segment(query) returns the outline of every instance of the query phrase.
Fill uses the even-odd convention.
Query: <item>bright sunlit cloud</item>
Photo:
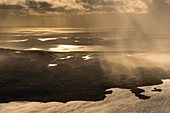
[[[148,7],[145,1],[141,0],[116,0],[114,1],[118,4],[117,7],[118,11],[120,12],[127,13],[125,12],[132,13],[147,13],[148,11]],[[151,0],[147,0],[147,3],[151,3]]]

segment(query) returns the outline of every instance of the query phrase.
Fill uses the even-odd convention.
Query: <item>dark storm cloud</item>
[[[26,5],[30,8],[41,8],[39,9],[43,8],[41,9],[47,8],[51,8],[52,6],[53,5],[49,3],[44,1],[40,2],[42,1],[38,2],[37,2],[33,0],[26,0]]]
[[[5,9],[3,10],[8,9],[6,10],[11,9],[22,9],[23,7],[19,5],[12,5],[0,4],[0,8],[1,10]]]
[[[89,3],[87,4],[96,5],[114,5],[115,1],[113,0],[112,1],[106,0],[80,0],[80,2]]]

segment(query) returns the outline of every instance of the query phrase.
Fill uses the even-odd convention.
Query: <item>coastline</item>
[[[107,89],[112,88],[117,88],[130,89],[135,95],[141,99],[150,99],[141,97],[140,92],[137,87],[155,85],[164,83],[161,80],[169,77],[167,73],[161,69],[155,67],[151,68],[137,67],[132,70],[134,75],[132,76],[128,74],[128,68],[120,64],[111,63],[113,66],[114,64],[119,71],[119,64],[122,68],[127,74],[115,73],[110,72],[111,69],[108,70],[103,68],[103,66],[107,66],[109,62],[106,60],[100,60],[100,54],[92,53],[56,53],[41,51],[19,51],[22,53],[16,53],[16,50],[8,50],[4,49],[1,53],[1,62],[2,62],[0,70],[1,75],[0,76],[1,81],[0,82],[0,103],[15,101],[27,101],[48,102],[52,102],[56,101],[65,103],[69,101],[83,100],[86,101],[100,101],[105,99],[107,93],[111,94],[111,91],[106,92]]]

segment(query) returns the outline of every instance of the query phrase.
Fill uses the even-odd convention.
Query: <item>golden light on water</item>
[[[16,54],[21,54],[23,52],[19,51],[15,51]]]
[[[38,40],[43,42],[46,41],[52,40],[56,40],[58,38],[39,38]]]
[[[48,67],[55,67],[59,64],[48,64]]]
[[[46,51],[57,52],[76,52],[74,51],[79,52],[91,52],[89,51],[93,52],[102,51],[100,52],[105,51],[111,51],[115,50],[115,48],[111,48],[106,46],[96,45],[58,45],[55,47],[50,48]]]
[[[43,50],[39,48],[30,48],[25,50],[36,50],[34,51],[39,50]]]
[[[64,28],[50,27],[38,27],[33,29],[28,27],[24,27],[21,29],[19,29],[14,32],[23,33],[48,33],[46,34],[51,33],[82,33],[87,31],[87,28]]]
[[[64,60],[74,58],[74,56],[69,56],[65,57],[59,58],[59,60]]]
[[[59,45],[55,48],[50,48],[49,51],[56,52],[66,52],[75,51],[82,50],[80,49],[84,46],[70,45]]]
[[[92,56],[88,55],[81,57],[85,60],[89,60],[93,58]]]

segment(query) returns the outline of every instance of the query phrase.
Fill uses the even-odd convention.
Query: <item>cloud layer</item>
[[[131,13],[146,13],[148,12],[150,8],[149,6],[155,2],[157,1],[155,0],[110,0],[12,0],[14,1],[8,0],[0,0],[0,12],[7,12],[11,14],[14,13],[16,14],[16,12],[22,15],[50,15],[63,14],[74,13],[78,14],[91,13],[105,13],[112,12]],[[162,0],[162,3],[170,4],[168,0]]]

